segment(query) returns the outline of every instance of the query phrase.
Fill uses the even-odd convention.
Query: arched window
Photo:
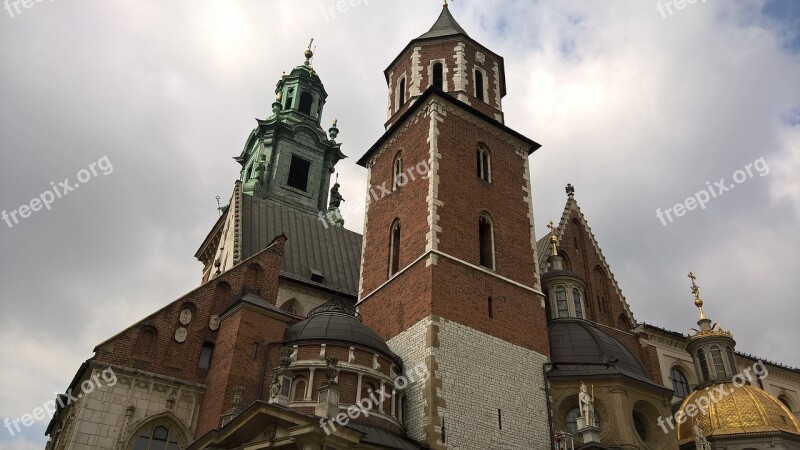
[[[132,450],[179,450],[179,446],[177,438],[169,429],[163,426],[158,426],[151,429],[143,429],[133,444]]]
[[[397,95],[398,100],[397,109],[399,110],[403,106],[405,102],[406,90],[406,79],[402,78],[399,83],[398,86],[398,97]]]
[[[483,74],[480,70],[476,69],[475,72],[475,95],[479,100],[483,101],[485,100],[484,89],[484,78]]]
[[[306,397],[306,383],[305,378],[299,377],[293,380],[292,387],[292,393],[291,395],[292,401],[298,402],[299,401],[303,401]]]
[[[313,102],[313,95],[308,92],[302,92],[300,99],[298,110],[302,113],[309,115],[311,115],[311,110]]]
[[[560,318],[565,317],[569,317],[569,313],[567,301],[566,296],[566,291],[563,287],[559,287],[556,291],[556,296],[558,316]]]
[[[734,354],[734,353],[731,347],[726,347],[726,351],[731,372],[733,374],[738,372],[738,370],[735,359]]]
[[[670,372],[670,377],[672,381],[672,385],[675,397],[680,398],[684,398],[688,395],[689,391],[689,385],[687,380],[683,373],[676,367],[673,367]]]
[[[486,214],[482,214],[479,219],[479,241],[480,265],[490,269],[494,269],[493,228],[490,218]]]
[[[396,191],[406,183],[402,180],[403,176],[402,160],[402,156],[399,152],[395,157],[393,162],[392,177],[392,190]]]
[[[438,89],[443,90],[443,63],[434,63],[432,70],[432,85]]]
[[[578,318],[583,318],[582,308],[581,301],[581,297],[579,289],[575,288],[573,288],[573,298],[576,316]]]
[[[477,176],[483,180],[491,183],[491,164],[490,156],[488,151],[483,145],[479,145],[477,149]]]
[[[396,220],[393,224],[391,230],[390,254],[389,275],[391,276],[398,272],[400,260],[400,236],[401,228],[400,221]]]
[[[703,377],[703,381],[707,382],[710,381],[710,375],[707,361],[705,353],[702,349],[699,349],[697,353],[698,362],[700,366],[701,372]]]
[[[214,343],[207,342],[202,345],[200,356],[198,363],[198,368],[203,369],[209,369],[211,363],[212,355],[213,357]]]
[[[727,376],[720,349],[716,346],[711,348],[712,358],[714,365],[716,375],[716,379],[723,379],[727,378]]]

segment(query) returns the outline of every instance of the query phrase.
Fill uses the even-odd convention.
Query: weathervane
[[[219,212],[220,215],[222,215],[222,209],[220,203],[220,196],[216,195],[218,196],[215,197],[217,202],[218,207],[217,208]]]

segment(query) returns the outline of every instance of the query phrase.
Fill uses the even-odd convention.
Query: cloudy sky
[[[387,94],[382,71],[408,41],[430,28],[441,10],[437,0],[368,0],[331,12],[334,0],[44,1],[26,8],[0,10],[0,209],[18,214],[0,222],[0,363],[0,418],[17,418],[61,392],[95,345],[199,284],[201,265],[192,256],[217,217],[215,197],[229,198],[239,167],[230,157],[238,155],[257,118],[267,117],[280,73],[300,63],[310,37],[315,37],[315,66],[329,94],[324,121],[338,118],[346,160],[339,164],[343,196],[353,203],[364,197],[366,176],[354,162],[383,133]],[[503,103],[508,125],[544,145],[531,158],[537,231],[541,237],[549,220],[558,220],[565,201],[564,186],[569,181],[638,320],[686,333],[696,320],[686,273],[697,272],[709,316],[734,332],[740,350],[799,367],[800,255],[800,9],[794,0],[746,1],[699,0],[679,10],[651,0],[562,1],[456,0],[451,10],[469,34],[506,59],[508,94]],[[663,225],[655,210],[671,208],[722,179],[734,188]],[[0,450],[42,448],[45,419],[15,436],[0,429]],[[363,209],[346,213],[347,227],[361,232]],[[50,209],[18,210],[36,198],[48,200]],[[81,187],[64,194],[64,178]],[[51,200],[45,192],[56,188],[62,196]]]

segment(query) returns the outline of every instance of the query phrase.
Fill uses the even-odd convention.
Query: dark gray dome
[[[285,333],[285,340],[289,342],[310,341],[334,341],[349,344],[356,344],[381,353],[402,366],[400,358],[390,350],[384,340],[379,337],[376,332],[363,324],[359,314],[351,307],[337,299],[333,299],[310,311],[306,319],[288,328]]]
[[[569,377],[603,377],[624,375],[651,384],[655,384],[650,377],[639,358],[619,341],[613,337],[599,330],[594,323],[579,319],[556,319],[549,322],[548,327],[548,335],[550,343],[551,361],[557,365],[547,373],[549,378]],[[607,364],[609,365],[582,365],[573,363]]]
[[[544,280],[552,277],[561,276],[566,276],[580,279],[579,275],[574,272],[568,270],[560,269],[558,270],[552,270],[547,272],[542,275],[542,280]]]

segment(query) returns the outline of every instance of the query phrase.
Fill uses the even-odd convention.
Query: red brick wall
[[[285,237],[278,237],[273,245],[242,264],[235,267],[171,303],[110,339],[96,349],[96,360],[103,363],[135,368],[179,379],[190,383],[207,384],[209,388],[199,431],[203,432],[218,425],[219,411],[230,406],[233,385],[245,385],[243,407],[255,400],[256,390],[252,385],[258,381],[265,354],[260,350],[257,360],[251,360],[251,342],[259,342],[262,350],[266,339],[282,339],[286,324],[277,320],[266,321],[259,315],[248,311],[235,314],[224,321],[215,332],[208,327],[211,315],[222,315],[229,302],[246,287],[258,290],[262,298],[274,303],[277,296],[280,267],[284,249]],[[215,344],[211,368],[208,370],[197,368],[202,345],[207,342]],[[138,337],[144,329],[156,331],[155,341],[147,349]],[[178,320],[183,307],[194,311],[191,322],[184,326]],[[183,326],[188,332],[185,342],[180,343],[174,340],[175,330]]]
[[[449,112],[439,124],[438,151],[442,155],[439,165],[438,199],[444,204],[437,209],[441,231],[438,235],[440,250],[466,262],[479,266],[478,220],[481,212],[488,212],[494,224],[495,264],[497,274],[534,289],[538,284],[531,241],[530,206],[525,200],[526,159],[516,154],[513,146],[501,138],[488,133],[453,112]],[[544,354],[549,354],[545,314],[540,298],[531,291],[446,258],[439,258],[439,265],[426,267],[424,259],[359,304],[366,323],[386,339],[393,337],[429,315],[438,315]],[[366,243],[362,272],[363,282],[362,299],[387,280],[391,224],[396,216],[401,219],[401,269],[424,253],[429,224],[426,199],[429,187],[427,183],[413,183],[371,205],[367,212]],[[376,157],[370,170],[373,184],[390,179],[392,163],[397,150],[403,148],[404,162],[411,153],[418,161],[425,157],[430,119],[419,121],[401,133],[388,149]],[[479,179],[476,173],[477,149],[480,142],[490,150],[492,165],[492,183]],[[493,297],[494,318],[488,318],[487,296]]]
[[[379,199],[371,199],[367,211],[369,221],[365,235],[366,249],[362,271],[363,282],[362,295],[368,294],[388,279],[391,228],[396,218],[400,219],[401,229],[400,268],[405,267],[421,255],[425,249],[425,231],[427,227],[427,196],[429,180],[420,178],[419,173],[415,170],[417,178],[399,189]],[[422,116],[419,121],[410,125],[406,130],[399,130],[399,137],[385,149],[370,169],[370,182],[373,187],[383,185],[389,189],[392,185],[392,166],[396,155],[401,151],[404,172],[429,158],[429,145],[427,141],[430,124],[429,118]],[[376,188],[373,190],[379,198],[382,192]]]
[[[497,96],[495,92],[495,78],[494,67],[495,61],[503,69],[500,57],[482,48],[471,41],[462,37],[451,38],[418,44],[421,48],[419,62],[422,67],[419,91],[424,92],[432,83],[429,68],[432,61],[442,60],[445,70],[444,76],[446,81],[447,92],[455,96],[459,93],[467,94],[470,105],[489,116],[494,117],[496,112],[502,112],[496,106]],[[390,93],[389,106],[393,114],[387,124],[393,124],[408,107],[407,105],[397,109],[396,94],[402,74],[406,73],[406,100],[410,100],[410,93],[412,72],[412,59],[415,46],[411,46],[392,68],[393,72],[389,87]],[[456,91],[454,78],[456,74],[457,65],[456,54],[456,46],[460,43],[465,43],[464,62],[466,69],[466,89]],[[485,74],[484,81],[485,86],[483,102],[475,97],[475,80],[474,69],[476,65],[484,70]],[[484,63],[479,63],[476,59],[476,54],[479,50],[485,57]]]

